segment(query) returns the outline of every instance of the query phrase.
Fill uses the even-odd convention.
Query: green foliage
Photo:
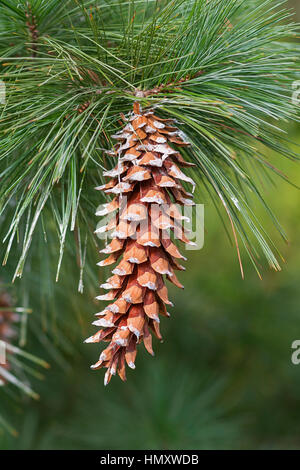
[[[255,216],[253,204],[262,203],[285,239],[284,233],[253,180],[253,174],[275,169],[265,156],[266,148],[273,148],[288,158],[298,158],[287,147],[281,122],[297,118],[291,99],[291,85],[296,76],[296,55],[299,49],[292,41],[298,30],[286,9],[279,9],[283,2],[250,2],[253,8],[247,9],[244,1],[230,0],[226,4],[217,0],[192,2],[180,0],[175,2],[74,2],[49,2],[37,1],[31,4],[38,28],[37,53],[33,58],[24,48],[25,32],[21,33],[20,22],[24,21],[27,2],[0,2],[2,13],[7,12],[2,27],[1,55],[8,60],[2,64],[2,76],[7,85],[7,104],[3,109],[0,124],[0,158],[1,170],[0,209],[7,222],[4,238],[6,245],[5,261],[18,240],[19,258],[14,276],[21,276],[34,233],[39,228],[42,215],[50,211],[55,222],[60,245],[59,268],[64,250],[67,230],[94,226],[93,210],[96,204],[93,186],[101,179],[102,168],[108,165],[103,156],[103,149],[111,147],[110,136],[118,125],[119,114],[130,111],[137,89],[150,90],[159,89],[140,99],[142,106],[155,105],[163,115],[177,118],[192,145],[186,156],[198,164],[197,178],[224,207],[235,235],[236,243],[240,241],[255,265],[262,251],[273,269],[280,269],[272,242]],[[52,222],[44,217],[43,227],[47,233]],[[11,45],[12,29],[18,31],[15,43]],[[89,106],[79,114],[78,109],[87,102]],[[15,58],[16,52],[23,55]]]

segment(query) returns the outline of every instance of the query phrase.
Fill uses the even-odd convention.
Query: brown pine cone
[[[86,340],[87,343],[109,342],[108,346],[101,354],[98,362],[90,367],[94,369],[107,368],[104,381],[105,386],[117,372],[122,380],[126,380],[125,364],[134,369],[138,343],[143,342],[148,352],[153,355],[152,342],[152,332],[158,339],[162,339],[159,326],[160,320],[159,316],[169,316],[166,305],[171,305],[164,280],[164,276],[178,287],[183,287],[173,271],[184,269],[177,260],[184,259],[170,237],[170,231],[178,239],[187,244],[192,244],[186,236],[182,225],[184,219],[178,205],[194,205],[191,194],[186,192],[181,183],[183,181],[190,183],[194,189],[195,183],[181,171],[180,167],[194,166],[184,160],[182,156],[171,144],[181,147],[189,145],[175,125],[173,119],[160,119],[152,110],[142,113],[139,103],[135,103],[133,113],[128,119],[125,128],[114,136],[119,142],[114,149],[106,153],[118,159],[116,168],[103,174],[111,178],[108,183],[96,189],[116,196],[97,215],[106,215],[117,211],[116,216],[104,227],[97,229],[98,233],[113,230],[112,241],[101,252],[110,255],[98,265],[105,266],[119,262],[112,271],[112,275],[101,287],[110,291],[96,299],[112,301],[102,312],[95,314],[100,318],[92,324],[102,327],[97,333]]]

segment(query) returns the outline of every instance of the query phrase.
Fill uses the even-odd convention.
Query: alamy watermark
[[[5,105],[6,103],[6,87],[5,83],[1,80],[0,81],[0,105]]]
[[[291,357],[291,362],[295,365],[299,365],[300,363],[300,340],[294,340],[291,346],[291,347],[293,350]]]
[[[98,224],[95,232],[98,238],[105,240],[107,244],[110,239],[117,238],[121,240],[132,239],[145,246],[155,247],[160,245],[160,240],[168,240],[172,238],[183,242],[182,247],[184,246],[186,250],[199,250],[203,248],[204,244],[204,204],[189,205],[169,204],[162,204],[154,203],[146,205],[140,202],[134,203],[130,202],[124,195],[119,200],[119,212],[110,212],[112,203],[102,204],[98,207],[96,214],[102,217]],[[109,251],[102,250],[103,253],[109,253]]]
[[[296,80],[298,81],[294,81],[292,85],[293,91],[294,89],[292,96],[292,103],[295,105],[300,105],[300,80]]]
[[[6,343],[4,341],[0,340],[0,366],[6,364]]]

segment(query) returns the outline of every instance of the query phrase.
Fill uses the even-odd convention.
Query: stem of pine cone
[[[135,96],[140,97],[146,97],[162,93],[168,93],[173,92],[174,88],[180,90],[180,85],[181,85],[190,80],[196,78],[200,76],[204,73],[203,71],[199,71],[193,75],[187,75],[178,80],[171,81],[154,88],[147,90],[141,90],[137,89],[135,92]]]
[[[143,98],[159,94],[164,92],[164,94],[173,92],[175,88],[176,89],[180,90],[180,85],[185,83],[194,78],[201,76],[205,72],[199,71],[193,75],[187,75],[178,80],[168,82],[160,85],[160,86],[152,88],[147,90],[135,89],[134,96],[138,98]],[[76,110],[79,114],[83,113],[91,104],[91,100],[89,100],[78,106]],[[99,84],[101,82],[98,76],[93,72],[93,73],[89,70],[87,70],[87,73],[94,82]],[[97,90],[97,94],[101,94],[104,92],[101,90]],[[110,90],[105,93],[114,93]],[[132,91],[127,91],[127,93],[132,94]],[[98,80],[95,78],[98,77]]]

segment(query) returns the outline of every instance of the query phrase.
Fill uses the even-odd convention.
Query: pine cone
[[[173,119],[162,119],[154,114],[152,110],[142,113],[139,103],[135,103],[133,114],[129,117],[123,130],[113,137],[119,141],[114,150],[106,153],[118,159],[117,165],[113,170],[103,173],[111,179],[107,184],[96,189],[116,196],[96,215],[106,215],[117,211],[117,215],[106,226],[101,228],[98,232],[113,230],[111,242],[101,252],[110,255],[98,265],[107,266],[119,261],[118,265],[112,270],[112,275],[101,287],[111,291],[96,298],[113,302],[96,315],[101,318],[92,324],[102,327],[97,333],[86,340],[87,343],[109,342],[108,346],[101,354],[98,362],[91,369],[107,368],[104,381],[105,386],[117,372],[122,380],[126,380],[125,363],[131,368],[135,368],[136,346],[142,342],[149,353],[153,355],[152,342],[152,332],[158,339],[162,339],[159,326],[160,320],[159,315],[170,316],[165,305],[171,305],[164,280],[164,276],[178,287],[183,288],[173,270],[184,270],[177,260],[184,259],[169,236],[171,231],[177,239],[187,244],[193,244],[185,235],[182,225],[184,219],[177,205],[194,205],[191,194],[184,190],[181,181],[191,183],[194,189],[195,183],[181,171],[179,167],[194,166],[184,160],[181,154],[173,148],[172,144],[181,147],[189,145],[185,140],[181,132],[175,127]]]

